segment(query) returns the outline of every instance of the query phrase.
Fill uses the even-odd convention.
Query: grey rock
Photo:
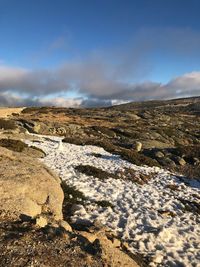
[[[182,157],[177,156],[174,158],[176,163],[182,166],[183,166],[187,163],[186,162]]]
[[[129,113],[129,117],[133,120],[137,120],[141,119],[138,115]]]
[[[157,151],[155,154],[155,157],[158,158],[163,158],[165,156],[161,151]]]
[[[171,167],[175,167],[176,165],[174,161],[169,158],[165,157],[164,158],[158,159],[159,163],[164,166],[166,167],[170,166]]]
[[[142,143],[140,142],[136,142],[135,147],[136,151],[139,152],[141,151],[142,147]]]
[[[195,157],[193,158],[194,164],[195,165],[200,165],[200,159]]]

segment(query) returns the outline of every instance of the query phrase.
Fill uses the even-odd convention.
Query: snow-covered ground
[[[26,141],[29,145],[33,145],[38,147],[45,151],[47,155],[42,161],[52,169],[56,171],[59,176],[70,185],[74,186],[86,196],[89,200],[86,207],[81,206],[74,214],[73,219],[78,220],[82,219],[93,221],[97,219],[103,224],[107,226],[111,229],[123,240],[128,242],[133,252],[138,252],[151,258],[151,262],[150,266],[159,266],[196,267],[200,266],[200,215],[192,211],[186,211],[184,204],[178,199],[199,202],[200,198],[200,182],[181,179],[168,172],[163,169],[137,166],[123,160],[118,156],[110,154],[103,149],[95,146],[79,146],[60,142],[61,138],[57,137],[48,137],[36,135],[39,142]],[[119,169],[130,168],[146,174],[154,173],[153,177],[146,185],[139,185],[129,181],[110,178],[103,181],[97,178],[81,174],[74,170],[74,167],[81,164],[94,166],[108,172],[114,172]],[[113,204],[113,208],[98,207],[93,201],[106,200]],[[177,185],[179,190],[173,190],[167,187],[170,184]],[[90,154],[99,153],[103,155],[100,159]]]

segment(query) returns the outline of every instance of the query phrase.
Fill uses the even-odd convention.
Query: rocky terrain
[[[57,173],[62,180],[62,186],[65,196],[63,207],[63,213],[64,217],[74,229],[89,229],[97,221],[104,225],[118,237],[120,241],[125,242],[126,246],[133,255],[140,253],[141,258],[150,266],[181,266],[194,267],[198,266],[200,248],[199,246],[200,226],[199,222],[200,218],[200,205],[199,201],[200,189],[200,181],[175,174],[158,167],[139,166],[131,163],[119,156],[105,151],[102,147],[91,145],[76,145],[60,141],[63,137],[39,135],[32,135],[36,140],[26,140],[25,142],[30,146],[35,145],[44,151],[46,155],[42,160],[47,166]]]
[[[9,132],[2,131],[0,142],[0,183],[1,187],[0,194],[1,200],[0,223],[0,266],[74,266],[138,266],[134,260],[128,256],[126,252],[121,249],[121,243],[110,232],[106,235],[106,228],[100,225],[95,227],[88,232],[78,231],[72,230],[71,226],[63,219],[62,208],[64,197],[68,196],[67,192],[63,192],[61,185],[61,181],[57,175],[44,165],[38,161],[38,158],[44,157],[45,153],[33,146],[28,146],[19,139],[30,139],[30,135],[24,135],[23,133]],[[114,255],[118,255],[117,260]]]
[[[199,202],[200,144],[200,97],[184,99],[132,103],[106,108],[80,109],[47,107],[36,108],[25,108],[19,113],[14,112],[9,118],[0,118],[0,185],[1,208],[0,217],[0,266],[132,266],[197,266],[200,253],[198,238],[200,233],[199,222],[200,206]]]
[[[12,118],[17,124],[31,132],[42,134],[63,136],[65,142],[82,145],[87,144],[100,146],[109,152],[121,155],[125,159],[138,165],[159,166],[184,174],[190,177],[199,178],[200,168],[200,163],[199,159],[200,155],[200,97],[163,101],[150,101],[146,102],[132,103],[106,108],[81,109],[44,107],[40,108],[30,108],[24,109],[20,115],[16,115]]]

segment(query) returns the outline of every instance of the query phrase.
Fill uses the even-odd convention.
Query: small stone
[[[194,163],[194,165],[200,165],[200,160],[198,158],[194,157],[193,159]]]
[[[142,148],[142,143],[140,142],[136,142],[135,148],[137,152],[140,152]]]
[[[75,211],[85,210],[83,205],[79,204],[73,204],[71,208],[71,212],[73,213],[77,212]]]
[[[92,233],[89,233],[85,231],[84,232],[82,231],[78,232],[87,239],[90,243],[94,243],[94,242],[98,237],[98,236]]]
[[[130,246],[129,246],[128,242],[123,242],[122,244],[125,249],[130,250]]]
[[[121,241],[119,239],[115,238],[112,240],[112,242],[114,247],[118,248],[121,247]]]
[[[33,130],[35,133],[39,133],[39,132],[41,128],[40,124],[38,124],[36,123],[33,128]]]
[[[40,227],[42,228],[46,226],[48,223],[46,218],[42,216],[40,216],[40,217],[36,219],[36,224]]]
[[[58,143],[58,147],[57,145],[58,150],[61,150],[62,152],[63,148],[62,140],[61,139]]]
[[[64,228],[66,231],[71,232],[72,232],[72,228],[71,227],[66,221],[62,220],[60,223],[60,226]]]
[[[156,255],[153,261],[156,263],[161,263],[163,259],[163,255]]]
[[[137,120],[141,119],[138,115],[134,114],[129,114],[129,116],[130,116],[132,120]]]
[[[159,159],[159,163],[163,165],[164,166],[168,166],[175,167],[176,165],[174,161],[167,157],[166,157]]]
[[[187,163],[186,162],[183,158],[179,158],[178,161],[178,163],[182,166],[183,166]]]
[[[165,156],[161,151],[157,151],[155,154],[155,157],[158,158],[163,158]]]

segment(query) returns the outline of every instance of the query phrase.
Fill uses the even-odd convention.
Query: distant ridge
[[[194,97],[182,98],[166,100],[151,100],[147,101],[131,102],[114,106],[110,107],[108,107],[108,109],[123,110],[134,109],[138,110],[139,109],[148,109],[161,107],[168,106],[187,106],[193,104],[195,104],[200,105],[200,96],[196,96]]]

